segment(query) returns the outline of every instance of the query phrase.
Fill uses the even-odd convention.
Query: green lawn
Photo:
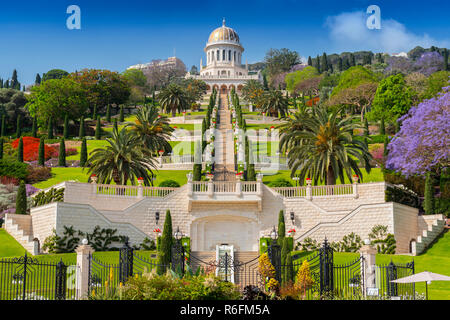
[[[365,169],[361,169],[363,176],[363,183],[378,182],[384,182],[384,177],[381,168],[373,168],[369,174],[366,173]],[[268,184],[273,181],[282,178],[287,180],[291,182],[294,187],[297,183],[290,178],[291,170],[280,170],[272,175],[264,174],[263,181],[264,184]],[[350,182],[346,176],[344,184],[348,184],[352,182]],[[338,179],[337,184],[341,184],[340,178]]]
[[[0,257],[8,257],[19,256],[24,254],[26,250],[11,236],[4,229],[0,228]]]
[[[89,176],[86,168],[83,172],[83,168],[76,167],[74,168],[52,168],[52,177],[51,179],[32,185],[40,189],[45,189],[65,181],[73,180],[85,183],[88,181]],[[192,171],[188,170],[160,170],[154,172],[156,176],[156,180],[154,182],[154,186],[158,186],[162,181],[167,180],[173,180],[177,181],[181,185],[187,184],[187,179],[186,175]]]

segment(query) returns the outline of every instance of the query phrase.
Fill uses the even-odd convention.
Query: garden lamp
[[[270,235],[270,236],[272,240],[276,240],[278,236],[277,232],[275,228],[275,226],[274,226],[272,231]]]
[[[182,237],[182,232],[181,234],[180,230],[178,226],[177,229],[174,235],[175,239],[179,241],[180,241]]]
[[[159,212],[155,212],[155,215],[156,225],[158,225],[158,222],[160,218],[160,213]]]

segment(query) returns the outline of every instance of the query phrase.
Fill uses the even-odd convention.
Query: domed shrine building
[[[195,75],[187,74],[185,78],[192,78],[204,81],[207,85],[207,90],[209,94],[214,87],[221,93],[226,93],[233,88],[239,93],[246,82],[250,80],[263,81],[260,72],[253,74],[249,74],[248,68],[248,64],[242,65],[242,57],[244,49],[240,41],[239,35],[231,28],[225,25],[225,20],[223,20],[223,25],[212,32],[204,49],[207,63],[204,67],[202,58],[200,61],[200,75]]]

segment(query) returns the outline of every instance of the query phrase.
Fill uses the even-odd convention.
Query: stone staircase
[[[29,215],[5,214],[5,220],[4,227],[6,231],[30,253],[34,255],[38,254],[38,252],[35,252],[35,245],[33,240],[31,220],[31,216]]]
[[[432,216],[426,216],[418,217],[423,219],[426,224],[425,228],[422,229],[422,233],[418,236],[416,241],[412,243],[412,247],[411,249],[413,255],[419,255],[444,231],[445,227],[445,220],[443,215],[434,215]]]

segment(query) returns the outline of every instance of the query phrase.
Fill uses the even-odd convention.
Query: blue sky
[[[151,0],[105,1],[85,0],[29,1],[23,0],[18,2],[2,1],[0,8],[0,78],[9,78],[16,67],[19,74],[19,81],[27,85],[33,83],[36,73],[43,73],[54,68],[61,68],[70,72],[84,68],[100,68],[122,72],[130,65],[173,56],[176,49],[176,56],[182,59],[189,69],[194,64],[198,66],[201,57],[205,61],[203,49],[212,30],[220,26],[224,16],[228,25],[237,31],[245,48],[244,58],[250,63],[262,61],[268,48],[287,48],[298,51],[304,57],[325,53],[337,53],[345,51],[366,50],[391,53],[410,50],[417,45],[428,46],[434,45],[450,47],[450,2],[431,0],[425,1],[377,1],[355,0],[342,2],[325,0],[305,1],[288,0],[266,1],[155,1]],[[377,5],[381,8],[382,30],[370,30],[364,25],[367,18],[366,10],[369,5]],[[81,30],[70,30],[66,29],[67,7],[74,4],[81,8]]]

